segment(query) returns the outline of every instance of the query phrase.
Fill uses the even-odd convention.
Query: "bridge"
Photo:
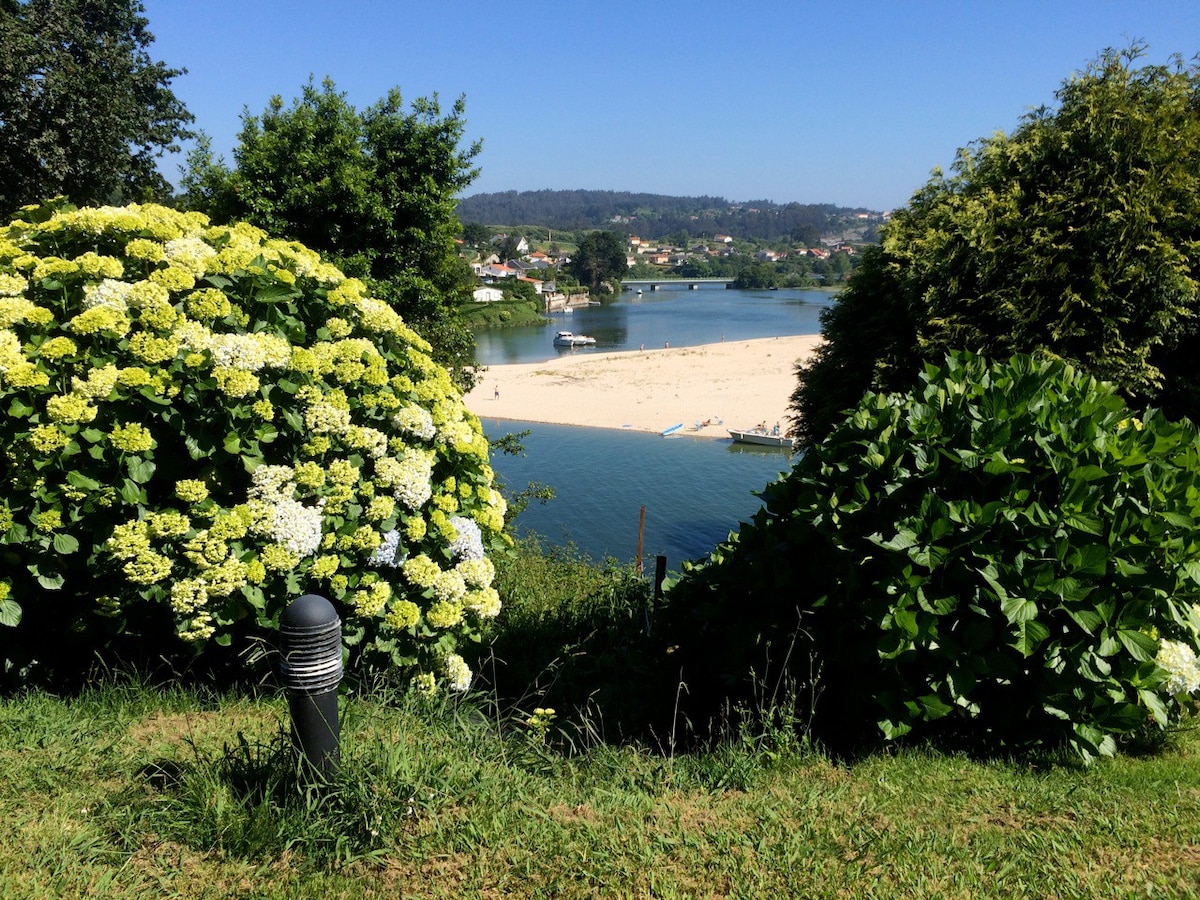
[[[709,277],[689,278],[679,277],[671,278],[645,279],[626,279],[621,281],[623,289],[632,290],[638,290],[645,286],[651,291],[657,291],[665,287],[678,287],[696,290],[702,285],[723,285],[727,288],[731,287],[736,279],[731,278]]]

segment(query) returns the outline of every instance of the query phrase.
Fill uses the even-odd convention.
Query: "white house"
[[[484,286],[476,289],[473,293],[474,302],[490,303],[499,301],[503,299],[503,291],[497,288]]]
[[[483,266],[479,274],[483,277],[492,279],[516,276],[517,272],[513,269],[505,265],[497,264]]]

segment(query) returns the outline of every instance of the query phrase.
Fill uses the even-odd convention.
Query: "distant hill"
[[[458,217],[465,223],[512,227],[536,225],[563,231],[611,229],[653,240],[686,232],[694,238],[723,234],[751,240],[794,240],[813,243],[822,236],[841,233],[864,222],[858,215],[882,216],[874,211],[826,204],[774,203],[766,200],[737,203],[710,196],[688,197],[626,192],[583,190],[543,190],[482,193],[463,198],[458,203]]]

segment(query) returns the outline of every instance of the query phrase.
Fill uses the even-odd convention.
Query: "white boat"
[[[763,426],[746,429],[727,429],[734,441],[737,442],[792,449],[795,443],[794,439],[783,434],[776,429],[769,430]]]
[[[553,340],[555,346],[565,347],[591,345],[596,343],[595,338],[583,335],[576,335],[569,331],[559,331]]]

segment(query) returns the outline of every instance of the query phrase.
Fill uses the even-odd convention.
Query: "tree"
[[[485,225],[474,222],[468,222],[463,224],[462,237],[465,245],[477,249],[485,245],[491,240],[492,234],[492,229]]]
[[[178,149],[178,141],[193,136],[186,126],[194,119],[170,89],[171,80],[186,71],[153,61],[146,50],[153,41],[141,2],[134,0],[9,0],[0,6],[0,212],[6,216],[23,205],[61,195],[80,205],[167,197],[171,188],[156,168],[155,158]]]
[[[1169,415],[1200,418],[1200,359],[1193,351],[1200,291],[1200,75],[1196,65],[1133,66],[1143,47],[1107,52],[1057,92],[1058,108],[1032,111],[1011,135],[998,134],[960,150],[951,175],[937,173],[886,226],[881,249],[867,256],[822,322],[826,345],[798,372],[799,384],[792,398],[795,434],[809,444],[819,441],[866,389],[901,391],[914,385],[921,360],[940,358],[949,349],[966,349],[995,359],[1036,350],[1077,362],[1091,374],[1114,383],[1130,402],[1160,404]]]
[[[604,281],[623,279],[628,270],[625,242],[620,234],[610,231],[595,231],[587,234],[580,242],[570,264],[570,272],[593,292],[597,292]]]
[[[777,269],[773,264],[765,262],[750,262],[744,266],[738,274],[734,285],[739,288],[752,289],[763,289],[777,286],[779,281]]]
[[[261,115],[245,114],[231,170],[202,142],[191,155],[182,183],[185,204],[223,222],[242,218],[272,233],[289,237],[334,258],[347,273],[370,279],[373,289],[434,345],[434,359],[452,368],[464,386],[470,379],[474,342],[452,312],[468,295],[468,270],[458,255],[455,241],[463,229],[456,215],[456,195],[478,175],[472,164],[481,144],[460,147],[465,125],[461,97],[444,116],[437,97],[415,99],[406,113],[398,88],[360,113],[327,77],[318,87],[311,79],[289,108],[276,95]]]
[[[497,251],[499,258],[503,261],[515,259],[519,256],[518,247],[522,238],[518,235],[508,234],[499,243]]]

